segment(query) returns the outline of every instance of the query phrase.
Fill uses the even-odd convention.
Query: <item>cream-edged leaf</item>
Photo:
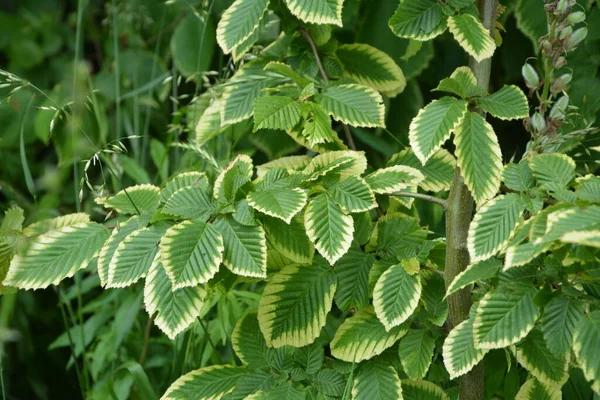
[[[431,156],[424,165],[419,160],[411,148],[408,148],[392,156],[387,166],[402,165],[412,167],[420,171],[426,178],[418,184],[425,191],[439,192],[449,190],[452,182],[454,170],[456,166],[456,160],[446,149],[440,149]]]
[[[352,126],[361,127],[385,127],[385,109],[381,95],[376,91],[369,87],[357,84],[331,84],[326,86],[317,98],[317,102],[336,120]]]
[[[444,364],[449,374],[451,379],[464,375],[480,362],[489,350],[476,348],[474,342],[473,328],[474,318],[469,318],[452,329],[446,338],[442,350]]]
[[[374,193],[381,194],[390,194],[407,188],[416,186],[426,178],[418,169],[402,165],[396,165],[391,167],[381,168],[365,177],[366,182],[370,186]]]
[[[431,364],[433,355],[435,348],[435,339],[428,329],[409,329],[406,335],[401,339],[398,347],[400,359],[404,372],[412,379],[423,379],[427,373]]]
[[[549,154],[533,154],[530,160],[529,165],[534,176],[542,188],[551,191],[560,191],[566,188],[569,183],[575,178],[575,161],[570,157],[564,154],[553,153]]]
[[[352,176],[347,179],[334,185],[329,189],[329,193],[334,201],[335,201],[349,213],[354,213],[366,211],[375,208],[377,205],[373,192],[364,179],[357,176]]]
[[[448,22],[448,28],[462,48],[472,57],[479,62],[492,56],[495,50],[496,46],[494,41],[487,30],[486,30],[477,17],[467,13],[462,13],[449,17]]]
[[[267,252],[266,239],[264,229],[260,226],[244,226],[230,217],[226,216],[219,219],[213,223],[214,227],[222,234],[224,246],[223,260],[223,264],[235,274],[248,277],[266,278]]]
[[[228,365],[215,365],[198,369],[181,376],[174,382],[170,386],[160,400],[187,400],[191,399],[204,400],[216,400],[221,398],[226,394],[232,391],[235,387],[240,378],[247,374],[247,368]]]
[[[247,197],[248,203],[254,209],[268,215],[281,219],[289,224],[291,220],[305,205],[307,200],[307,196],[305,191],[299,188],[276,188],[250,192]]]
[[[351,176],[359,176],[363,174],[367,167],[367,161],[365,153],[361,151],[340,150],[327,152],[315,156],[305,168],[302,172],[309,176],[308,181],[312,181],[316,180],[330,172],[338,175],[341,182]]]
[[[170,196],[162,210],[162,213],[186,219],[195,219],[205,221],[217,210],[211,199],[205,189],[190,186],[179,189]]]
[[[154,212],[158,207],[160,199],[160,189],[153,185],[143,184],[130,187],[122,190],[113,196],[95,199],[96,203],[102,205],[106,208],[110,208],[122,214],[144,214]]]
[[[541,327],[545,341],[549,350],[554,354],[562,354],[569,353],[573,342],[573,334],[578,323],[584,315],[584,304],[580,301],[563,296],[558,296],[553,299],[544,307],[544,311],[541,318]]]
[[[354,380],[352,388],[352,398],[355,400],[385,400],[389,399],[402,400],[402,389],[400,380],[396,371],[392,365],[382,362],[375,361],[362,363]]]
[[[410,275],[406,270],[402,264],[396,264],[385,271],[378,280],[375,286],[373,294],[373,305],[378,318],[384,325],[388,331],[404,322],[413,312],[417,307],[421,294],[422,286],[419,274]]]
[[[532,378],[525,383],[521,387],[516,395],[515,400],[560,400],[563,398],[561,393],[560,388],[546,385],[543,384],[536,379]]]
[[[202,189],[207,189],[209,185],[208,179],[205,173],[196,171],[187,171],[179,174],[170,179],[165,185],[161,192],[161,202],[167,202],[170,197],[178,190],[185,187],[196,187]]]
[[[496,276],[502,268],[502,264],[497,258],[491,258],[470,264],[467,268],[457,275],[447,289],[446,297],[468,285],[479,281],[489,279]]]
[[[232,343],[235,353],[242,363],[250,368],[261,369],[285,355],[285,349],[274,349],[267,346],[265,339],[259,327],[258,317],[256,312],[251,312],[239,319],[231,336]]]
[[[265,96],[256,98],[254,102],[254,131],[261,129],[272,129],[287,130],[292,128],[301,120],[301,109],[299,104],[293,98],[286,96]]]
[[[343,0],[285,0],[290,12],[304,22],[316,24],[332,24],[342,27],[342,14]]]
[[[521,119],[529,116],[529,107],[527,98],[520,88],[514,85],[506,85],[498,91],[488,96],[478,98],[474,101],[480,109],[492,115],[497,118],[505,120]]]
[[[234,48],[242,43],[251,36],[258,27],[267,10],[269,0],[235,0],[231,6],[224,12],[217,26],[217,42],[225,54],[230,53]]]
[[[431,382],[424,380],[414,380],[402,379],[401,383],[403,390],[403,396],[405,400],[449,400],[448,395],[438,386]]]
[[[597,361],[600,360],[600,311],[596,310],[581,318],[575,329],[573,337],[573,349],[577,361],[587,380],[600,381],[600,363]]]
[[[301,347],[313,343],[320,333],[321,329],[325,324],[327,315],[331,309],[333,298],[337,284],[332,270],[325,263],[317,263],[309,267],[293,265],[285,267],[272,278],[265,287],[259,303],[258,316],[259,325],[268,345],[277,348],[288,345],[295,347]]]
[[[394,14],[389,21],[389,25],[394,34],[400,37],[422,41],[430,40],[444,32],[446,29],[446,23],[447,17],[444,15],[442,5],[434,0],[402,0]]]
[[[314,256],[315,247],[307,235],[302,216],[298,216],[291,219],[289,224],[277,218],[267,217],[261,218],[269,245],[282,255],[295,263],[304,264],[311,264]]]
[[[334,271],[337,278],[338,284],[334,299],[338,308],[345,311],[351,309],[357,310],[362,308],[369,304],[370,291],[369,284],[369,272],[375,259],[373,255],[358,250],[350,249],[341,259],[337,261],[334,267]]]
[[[256,167],[257,172],[257,176],[260,178],[265,175],[267,171],[271,169],[280,168],[285,169],[289,173],[299,172],[306,167],[310,163],[312,159],[308,156],[304,155],[297,155],[293,156],[282,157]]]
[[[221,203],[226,203],[231,201],[234,199],[238,189],[248,182],[249,182],[252,176],[253,166],[252,160],[248,155],[238,154],[217,177],[214,184],[213,197]]]

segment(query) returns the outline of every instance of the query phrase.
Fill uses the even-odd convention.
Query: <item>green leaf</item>
[[[261,129],[274,129],[287,130],[292,128],[301,120],[301,111],[300,106],[293,98],[285,96],[265,96],[256,98],[254,102],[254,131]]]
[[[167,182],[161,192],[161,201],[166,203],[173,194],[180,189],[186,187],[195,187],[203,189],[208,189],[209,183],[205,173],[194,171],[190,171],[179,174],[175,176]]]
[[[238,190],[240,188],[250,180],[252,176],[253,164],[251,158],[246,155],[238,154],[235,159],[231,161],[215,180],[214,186],[213,197],[221,203],[227,203],[233,201]]]
[[[495,43],[489,33],[480,22],[478,18],[470,14],[464,13],[449,17],[448,22],[448,27],[455,39],[467,53],[479,62],[492,56],[495,50]]]
[[[232,218],[227,216],[219,219],[212,225],[222,233],[224,245],[223,264],[235,274],[243,276],[261,278],[266,278],[266,242],[265,233],[262,227],[258,226],[245,226],[240,224]]]
[[[384,115],[385,109],[381,95],[376,91],[369,87],[356,84],[329,84],[323,90],[321,95],[317,96],[317,101],[334,119],[353,126],[360,127],[385,127],[385,119]]]
[[[424,307],[427,320],[439,327],[443,326],[446,321],[448,314],[448,304],[445,299],[445,283],[442,275],[436,271],[428,270],[420,272],[422,281],[421,302]],[[426,246],[431,248],[435,246],[437,242],[426,242]],[[413,258],[410,262],[414,266],[418,268],[418,260]]]
[[[478,96],[483,96],[488,95],[486,91],[478,85],[477,80],[471,68],[464,66],[463,67],[459,67],[453,72],[449,78],[442,79],[435,90],[438,91],[443,91],[455,94],[463,99]]]
[[[533,329],[522,342],[514,348],[513,353],[518,362],[543,384],[560,387],[568,380],[569,376],[568,370],[570,354],[565,353],[558,355],[553,354],[549,349],[545,341],[541,330],[537,329]]]
[[[406,334],[408,328],[403,325],[395,327],[387,331],[382,323],[378,319],[372,306],[367,306],[351,317],[346,319],[338,329],[335,336],[330,345],[331,349],[331,354],[337,359],[349,362],[358,362],[372,358],[390,347],[403,336]]]
[[[573,334],[578,323],[584,315],[584,304],[568,297],[560,296],[551,300],[545,307],[541,318],[543,335],[548,348],[553,354],[562,354],[570,352],[573,341]]]
[[[476,312],[474,324],[474,331],[475,347],[479,349],[485,349],[504,348],[519,341],[526,336],[533,327],[539,316],[540,310],[533,300],[538,290],[527,286],[520,286],[513,290],[501,289],[487,293],[480,302]]]
[[[536,53],[539,51],[539,38],[545,35],[548,31],[546,14],[543,3],[532,2],[527,0],[518,0],[515,9],[515,15],[518,27],[531,41]]]
[[[103,246],[99,254],[97,264],[99,278],[102,286],[106,286],[108,281],[109,267],[112,260],[118,247],[129,234],[144,227],[146,221],[138,216],[133,216],[124,222],[118,224],[112,231],[111,235]]]
[[[215,400],[232,391],[240,378],[248,372],[245,367],[239,367],[228,365],[213,365],[215,366],[206,367],[195,370],[183,375],[170,385],[161,400],[187,400],[191,399],[204,400]]]
[[[412,167],[420,171],[426,178],[418,184],[423,190],[427,191],[438,192],[448,190],[451,185],[456,162],[455,158],[445,149],[440,149],[431,156],[424,165],[419,160],[411,148],[408,148],[396,154],[388,161],[388,166],[401,165]]]
[[[554,154],[534,154],[530,159],[529,165],[534,176],[542,188],[551,191],[560,191],[566,188],[569,183],[575,178],[575,163],[573,159],[564,154],[552,153]]]
[[[418,305],[422,287],[420,278],[418,274],[412,275],[408,273],[402,264],[396,264],[384,272],[378,280],[373,293],[373,302],[375,311],[379,319],[388,331],[394,327],[400,325],[411,315]]]
[[[263,190],[250,192],[247,197],[248,203],[254,209],[263,213],[284,220],[288,225],[297,213],[304,208],[307,200],[307,196],[304,190],[297,188],[274,188]]]
[[[431,156],[438,151],[444,142],[449,138],[451,134],[462,121],[467,111],[467,102],[450,97],[445,97],[433,101],[419,111],[418,115],[413,119],[410,125],[409,138],[411,146],[415,154],[424,166]]]
[[[347,252],[350,247],[353,238],[354,228],[352,217],[345,215],[340,206],[335,203],[327,194],[320,194],[312,199],[307,206],[305,213],[305,219],[306,233],[321,255],[332,265]]]
[[[266,286],[260,300],[258,312],[259,325],[268,345],[276,348],[288,345],[296,347],[301,347],[312,343],[319,336],[321,329],[325,324],[327,315],[331,309],[336,286],[336,278],[331,269],[323,263],[318,263],[310,267],[306,267],[291,265],[284,268],[272,278]]]
[[[368,86],[380,92],[402,92],[406,86],[406,80],[400,68],[391,57],[384,52],[374,47],[367,44],[354,43],[339,46],[336,52],[337,57],[342,63],[344,67],[346,75],[363,85]]]
[[[403,390],[403,400],[449,400],[449,398],[441,388],[430,382],[422,380],[414,380],[402,379],[401,383]]]
[[[600,360],[600,311],[596,310],[581,318],[575,329],[573,337],[573,349],[578,363],[583,372],[586,379],[589,380],[600,381],[600,365],[597,360]]]
[[[311,345],[296,349],[294,352],[294,361],[296,362],[304,368],[307,374],[312,375],[316,374],[322,367],[324,362],[324,349],[321,343],[317,341]]]
[[[23,223],[25,219],[24,215],[24,211],[19,207],[12,207],[4,211],[4,217],[0,226],[0,235],[2,230],[22,231],[23,227]]]
[[[370,270],[374,260],[372,255],[356,250],[351,249],[341,258],[335,263],[334,270],[338,283],[338,287],[334,299],[338,308],[344,311],[352,309],[357,310],[361,309],[369,304],[370,290],[368,280]]]
[[[495,277],[502,267],[502,263],[497,258],[489,258],[487,260],[476,262],[468,266],[465,270],[458,274],[448,287],[446,295],[447,296],[457,291],[470,284]]]
[[[218,24],[216,34],[217,42],[225,54],[230,53],[234,48],[242,43],[251,36],[258,27],[267,10],[269,0],[236,0],[223,14]]]
[[[245,398],[245,400],[302,400],[306,399],[306,390],[307,389],[295,386],[292,382],[288,382],[278,386],[269,389],[261,390]]]
[[[424,378],[428,371],[431,364],[433,355],[435,348],[435,339],[427,329],[409,329],[408,333],[400,340],[399,347],[399,355],[403,370],[412,379],[420,379]]]
[[[302,135],[307,138],[311,146],[321,143],[327,143],[335,141],[335,135],[333,131],[330,117],[326,110],[316,103],[309,102],[303,104],[308,104],[310,107],[310,112],[305,121],[304,126],[302,131]]]
[[[443,13],[442,7],[436,0],[402,0],[394,14],[389,21],[389,25],[394,34],[400,37],[425,41],[432,39],[442,33],[446,30],[446,18]]]
[[[497,118],[504,120],[521,119],[529,116],[529,107],[527,98],[519,87],[512,85],[505,85],[502,89],[488,96],[477,98],[475,101],[476,105],[482,110],[492,115]]]
[[[17,253],[13,258],[3,284],[23,289],[43,289],[52,284],[57,285],[64,279],[71,277],[79,270],[86,267],[91,260],[97,255],[108,236],[108,231],[104,226],[93,222],[88,222],[60,228],[43,234],[31,240],[25,254]]]
[[[246,367],[260,369],[272,364],[272,359],[281,355],[282,350],[278,350],[267,347],[266,341],[259,327],[258,317],[256,312],[252,312],[239,319],[232,334],[232,345],[237,356]]]
[[[354,380],[352,388],[352,398],[355,400],[375,400],[402,399],[402,389],[399,377],[395,369],[389,364],[381,362],[367,362],[362,364]]]
[[[112,208],[117,212],[123,214],[143,214],[155,212],[158,207],[160,199],[160,189],[154,185],[144,184],[130,187],[122,190],[113,196],[95,199],[96,203],[102,205],[106,208]]]
[[[131,285],[146,275],[158,251],[158,243],[168,227],[162,225],[154,225],[137,230],[131,233],[118,245],[109,265],[108,273],[107,288],[123,288]]]
[[[562,398],[560,388],[547,386],[539,382],[537,379],[534,378],[529,380],[524,384],[521,387],[514,400],[561,400]]]
[[[162,213],[186,219],[195,219],[203,221],[206,221],[216,209],[205,189],[194,187],[184,187],[179,189],[170,196],[162,210]]]
[[[444,364],[450,376],[450,379],[454,379],[467,373],[483,359],[485,355],[489,350],[485,349],[479,349],[475,347],[473,329],[474,317],[469,318],[453,328],[445,339],[442,351]]]
[[[500,250],[510,241],[522,219],[522,214],[524,209],[524,205],[519,195],[515,194],[509,194],[505,195],[501,195],[488,202],[477,211],[470,225],[468,234],[467,245],[471,258],[471,262],[478,262],[489,258],[494,255]]]
[[[215,46],[215,28],[212,20],[195,13],[191,13],[178,24],[171,39],[170,45],[173,62],[178,70],[185,76],[189,77],[200,72],[206,71],[210,68],[210,64],[212,59]]]
[[[206,283],[216,274],[223,259],[224,243],[223,237],[212,225],[199,221],[185,221],[168,229],[160,243],[160,257],[166,273],[175,289],[186,287],[196,286],[201,283]]]
[[[346,379],[343,375],[336,371],[332,369],[321,369],[317,374],[317,375],[313,381],[313,385],[322,393],[327,396],[340,396],[344,393],[344,389],[346,384]]]
[[[426,178],[419,170],[411,167],[400,165],[396,165],[391,167],[381,168],[365,177],[366,182],[370,186],[374,193],[383,194],[389,194],[418,185],[421,182]]]
[[[500,186],[503,165],[501,150],[495,133],[491,125],[480,115],[469,111],[456,130],[455,137],[457,163],[466,184],[478,205],[495,196]]]
[[[146,277],[144,292],[144,304],[149,316],[154,317],[154,322],[159,328],[163,332],[172,340],[180,333],[189,327],[199,316],[207,292],[201,286],[190,287],[174,290],[171,282],[157,255]]]
[[[290,12],[304,22],[318,24],[332,24],[342,27],[342,14],[343,0],[285,0]]]
[[[302,75],[294,71],[291,66],[282,62],[274,61],[270,61],[264,68],[264,70],[269,71],[273,71],[285,77],[292,79],[300,88],[304,88],[310,84],[311,84],[311,81]]]
[[[377,207],[374,195],[370,187],[364,179],[356,176],[352,176],[347,179],[334,185],[329,189],[329,193],[332,198],[349,213],[354,213],[366,211]]]
[[[284,256],[297,263],[304,264],[311,264],[314,256],[314,246],[307,235],[302,218],[298,217],[293,218],[288,225],[279,219],[268,217],[263,217],[263,227],[266,233],[267,240],[272,247]]]
[[[514,190],[521,192],[525,191],[533,187],[534,181],[532,173],[526,160],[523,160],[517,164],[511,163],[506,165],[503,170],[502,179],[508,188]]]

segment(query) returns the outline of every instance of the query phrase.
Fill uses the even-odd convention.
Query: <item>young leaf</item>
[[[514,400],[562,400],[562,395],[559,387],[552,386],[548,386],[543,384],[536,379],[532,378],[522,385]]]
[[[177,175],[167,182],[161,192],[161,201],[166,203],[173,194],[180,189],[186,187],[193,187],[203,189],[208,189],[209,185],[208,179],[205,173],[194,171],[186,172]]]
[[[444,364],[450,376],[450,380],[465,374],[481,361],[489,350],[485,349],[479,349],[475,347],[473,330],[474,318],[470,317],[452,329],[446,338],[442,349]]]
[[[560,191],[566,188],[569,183],[575,178],[575,163],[573,159],[564,154],[552,153],[554,154],[535,154],[531,157],[529,165],[534,176],[542,188],[552,191]]]
[[[285,96],[265,96],[257,98],[254,102],[254,132],[260,129],[272,129],[287,130],[292,128],[301,120],[301,111],[300,106],[293,98]]]
[[[313,146],[320,143],[328,143],[334,141],[335,137],[332,127],[330,116],[324,108],[316,103],[309,102],[307,103],[310,107],[310,113],[304,124],[302,134],[309,142]]]
[[[95,203],[102,205],[106,208],[111,208],[122,214],[144,214],[154,212],[158,207],[160,199],[160,189],[154,185],[144,184],[127,188],[122,190],[113,196],[102,198],[97,198]]]
[[[396,154],[388,162],[387,166],[402,165],[412,167],[420,171],[425,176],[425,180],[419,183],[419,186],[426,191],[438,192],[448,190],[451,185],[456,162],[455,158],[445,149],[440,149],[432,155],[424,165],[419,160],[411,148],[408,148]]]
[[[305,219],[306,233],[321,255],[332,265],[342,256],[348,251],[352,241],[354,231],[353,218],[345,214],[340,206],[335,203],[327,194],[320,194],[311,200],[308,205],[305,212]]]
[[[401,1],[396,11],[389,21],[389,25],[394,34],[400,37],[422,41],[430,40],[444,32],[446,29],[446,18],[443,13],[442,7],[436,0],[406,0]]]
[[[403,370],[412,379],[423,379],[427,373],[431,364],[433,355],[435,348],[435,339],[427,329],[409,329],[408,333],[400,340],[399,347],[399,355]]]
[[[495,50],[495,44],[489,33],[483,26],[477,17],[466,13],[449,16],[448,23],[448,27],[450,31],[454,36],[456,40],[466,52],[479,62],[492,56]]]
[[[215,365],[194,370],[180,377],[172,383],[160,400],[219,399],[224,395],[232,391],[240,378],[247,374],[248,370],[244,367],[239,367],[228,365]]]
[[[72,277],[79,270],[86,267],[91,260],[97,255],[108,236],[108,231],[104,226],[93,222],[81,223],[52,230],[33,239],[30,243],[25,254],[16,254],[11,261],[9,269],[3,284],[23,289],[43,289],[52,284],[56,285],[66,278]]]
[[[307,200],[307,196],[304,190],[297,188],[274,188],[263,190],[250,192],[247,197],[248,203],[254,209],[268,215],[281,219],[289,224],[294,216],[305,206]]]
[[[456,69],[449,78],[442,79],[435,90],[452,93],[464,99],[476,96],[483,96],[488,95],[486,91],[478,85],[477,80],[473,72],[469,67],[463,66]]]
[[[353,43],[355,44],[345,44],[338,47],[336,54],[344,66],[346,74],[361,84],[368,86],[380,92],[402,92],[406,86],[406,80],[400,68],[391,57],[384,52],[367,44]]]
[[[448,287],[446,295],[447,296],[457,291],[470,284],[483,280],[489,279],[496,276],[502,267],[502,263],[496,258],[489,258],[487,260],[476,262],[468,266],[465,270],[458,274]]]
[[[231,201],[234,199],[238,189],[248,182],[249,182],[252,176],[253,164],[251,158],[246,155],[240,154],[233,160],[226,167],[219,175],[216,179],[214,185],[213,197],[221,203],[226,203]]]
[[[352,388],[352,398],[355,400],[375,400],[398,399],[402,399],[402,392],[401,383],[397,373],[393,366],[387,363],[381,362],[366,362],[361,364],[359,371],[354,380]]]
[[[268,345],[277,348],[288,345],[296,347],[300,347],[310,344],[319,336],[321,329],[325,324],[327,314],[331,310],[333,297],[336,287],[336,278],[331,269],[323,263],[318,263],[310,267],[306,267],[291,265],[284,268],[272,278],[265,288],[260,300],[258,312],[259,325]]]
[[[374,195],[370,187],[364,179],[356,176],[352,176],[347,179],[331,187],[329,193],[333,199],[349,213],[354,213],[366,211],[377,207]]]
[[[431,156],[435,153],[450,136],[463,119],[467,111],[467,102],[450,97],[445,97],[433,101],[419,111],[418,115],[413,119],[410,125],[409,138],[412,149],[423,165],[428,161]]]
[[[509,291],[505,289],[487,293],[480,302],[476,312],[474,324],[474,337],[475,347],[479,349],[486,349],[503,348],[515,343],[525,337],[533,327],[540,314],[539,308],[534,301],[534,297],[538,290],[527,286],[521,286]]]
[[[422,380],[414,380],[402,379],[401,383],[403,390],[403,398],[409,400],[450,400],[447,394],[438,386],[428,381]]]
[[[425,176],[418,170],[411,167],[400,165],[379,169],[364,178],[374,193],[383,194],[390,194],[417,185],[425,179]]]
[[[338,284],[334,299],[338,308],[345,311],[351,309],[358,310],[368,305],[369,301],[370,290],[368,280],[370,270],[374,260],[372,255],[356,250],[351,249],[335,264],[334,271],[337,278]]]
[[[578,363],[583,372],[586,379],[589,380],[600,381],[600,363],[597,362],[600,360],[600,311],[596,310],[582,318],[577,325],[573,337],[573,349]]]
[[[384,115],[385,109],[381,95],[376,91],[368,87],[356,84],[330,84],[324,88],[321,94],[317,98],[318,102],[334,119],[353,126],[360,127],[385,127]]]
[[[234,48],[242,43],[251,36],[258,27],[262,18],[264,18],[269,2],[268,0],[236,0],[223,14],[217,26],[217,42],[225,54],[230,53]]]
[[[348,362],[358,362],[372,358],[390,347],[398,340],[406,334],[408,328],[403,325],[395,327],[387,331],[382,323],[378,319],[372,306],[367,306],[351,317],[346,319],[338,329],[335,336],[330,345],[332,355],[336,358]]]
[[[145,276],[149,269],[158,251],[158,244],[166,230],[167,226],[157,224],[135,231],[130,234],[119,244],[109,265],[108,275],[107,288],[121,288],[129,286]]]
[[[163,267],[172,284],[174,289],[189,287],[208,282],[216,273],[223,258],[224,244],[222,236],[212,225],[199,221],[185,221],[168,229],[160,243],[160,255]]]
[[[408,273],[402,264],[397,264],[385,271],[378,280],[373,293],[373,305],[378,318],[384,325],[387,331],[403,323],[413,312],[416,308],[420,297],[422,288],[420,278],[418,274],[412,275]]]
[[[508,194],[499,196],[490,201],[480,208],[474,217],[470,225],[467,243],[472,262],[476,262],[484,260],[494,255],[507,244],[515,232],[521,220],[524,205],[518,194]]]
[[[175,192],[170,196],[162,210],[162,213],[186,219],[195,219],[203,221],[206,221],[216,209],[205,189],[194,187],[183,187]]]
[[[287,224],[281,220],[276,218],[266,217],[262,217],[263,225],[269,244],[277,251],[294,262],[301,264],[311,264],[314,256],[314,246],[307,235],[302,218],[299,216],[294,218]]]
[[[517,86],[511,85],[507,85],[498,91],[488,96],[478,98],[474,101],[480,109],[492,115],[497,118],[505,120],[520,119],[527,117],[529,114],[529,108],[527,99],[524,93]]]
[[[578,323],[584,315],[584,305],[580,302],[565,296],[560,296],[551,300],[545,307],[541,318],[543,335],[548,348],[553,354],[562,354],[570,352],[573,340],[573,334]]]
[[[290,12],[304,22],[318,24],[332,24],[342,27],[342,14],[343,0],[285,0]]]
[[[513,353],[518,362],[543,384],[561,387],[569,378],[568,370],[570,354],[564,353],[557,355],[553,354],[549,349],[543,337],[541,330],[537,329],[533,329],[521,343],[516,346]]]
[[[243,276],[261,278],[266,278],[266,242],[265,233],[262,227],[258,226],[243,226],[232,218],[227,216],[219,219],[214,223],[215,228],[222,233],[224,246],[223,264],[235,274]]]
[[[491,125],[480,115],[470,111],[456,129],[455,136],[457,163],[466,184],[478,205],[495,196],[500,186],[502,170],[502,153],[496,135]]]
[[[146,277],[144,291],[144,304],[149,316],[154,317],[155,324],[172,340],[181,332],[188,328],[198,317],[202,308],[206,292],[201,286],[183,288],[173,291],[172,283],[164,270],[159,256],[157,255]]]

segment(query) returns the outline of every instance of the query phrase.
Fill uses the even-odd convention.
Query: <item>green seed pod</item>
[[[538,113],[536,113],[530,118],[530,123],[534,131],[539,132],[543,131],[546,127],[546,123],[544,118],[542,114]]]
[[[568,1],[566,0],[559,0],[559,1],[556,7],[556,13],[562,13],[566,11],[568,7]]]
[[[586,17],[585,13],[582,11],[577,11],[568,15],[567,20],[570,24],[574,25],[576,24],[584,21]]]
[[[567,26],[561,30],[560,33],[559,38],[562,40],[566,39],[569,36],[573,33],[573,29],[571,26]]]
[[[565,116],[565,112],[568,106],[569,102],[569,98],[566,94],[559,99],[557,100],[551,109],[550,113],[550,117],[553,119],[558,119],[562,120]]]
[[[522,75],[525,81],[527,86],[530,88],[536,88],[538,87],[540,82],[538,73],[536,72],[535,68],[528,63],[527,63],[523,65],[522,70]]]
[[[586,38],[588,33],[588,30],[585,26],[574,31],[565,41],[564,46],[566,50],[572,50],[576,47]]]
[[[562,75],[556,79],[555,79],[550,88],[551,92],[554,93],[558,93],[562,91],[565,87],[565,86],[571,82],[572,78],[572,74],[567,73]]]

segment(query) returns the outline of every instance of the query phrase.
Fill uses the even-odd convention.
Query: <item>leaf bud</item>
[[[550,113],[550,117],[553,119],[558,119],[562,120],[565,116],[565,112],[569,103],[569,98],[566,94],[559,99],[557,100],[551,109]]]
[[[584,12],[582,11],[577,11],[568,15],[567,20],[570,24],[574,25],[576,24],[584,21],[586,16]]]
[[[588,33],[588,30],[585,26],[574,31],[565,41],[564,46],[566,50],[572,50],[576,47],[586,38]]]
[[[535,69],[531,64],[527,63],[525,63],[522,68],[522,75],[526,83],[527,87],[532,88],[536,88],[538,87],[540,82],[538,73],[537,73]]]
[[[570,83],[572,79],[572,74],[567,73],[562,75],[556,79],[554,81],[552,84],[550,89],[552,93],[558,93],[562,91],[566,85]]]
[[[530,123],[534,131],[538,132],[542,132],[546,127],[546,123],[544,118],[542,114],[538,113],[536,113],[530,118]]]
[[[561,30],[560,33],[559,38],[562,40],[566,39],[569,36],[573,33],[573,29],[571,26],[567,26]]]

